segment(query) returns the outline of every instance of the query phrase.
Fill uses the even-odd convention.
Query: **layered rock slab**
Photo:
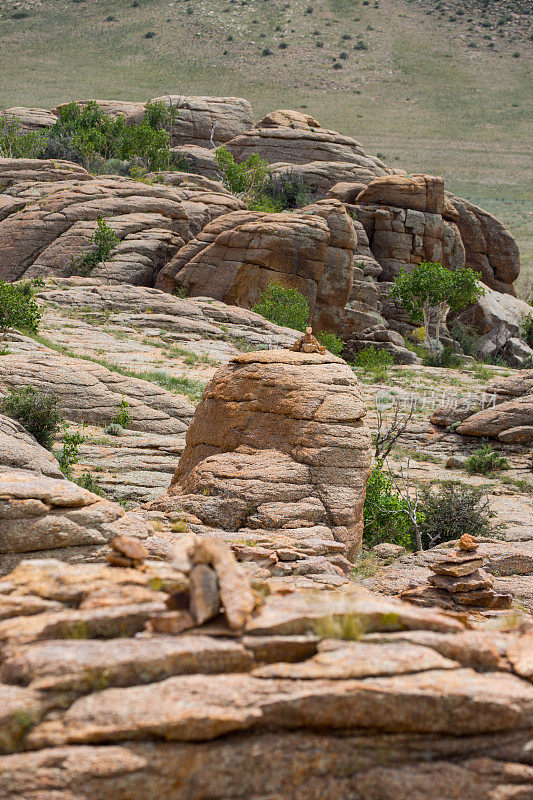
[[[207,625],[180,637],[141,632],[144,618],[182,585],[179,573],[151,563],[149,573],[97,565],[71,566],[49,561],[40,570],[33,561],[24,563],[0,585],[0,602],[50,599],[58,608],[43,614],[48,624],[31,624],[31,618],[16,616],[0,625],[3,662],[0,674],[0,695],[3,704],[0,770],[0,798],[23,800],[91,800],[130,800],[155,795],[187,800],[261,800],[265,798],[379,800],[451,800],[528,796],[533,777],[528,752],[533,705],[527,658],[528,634],[517,631],[506,634],[467,630],[455,617],[372,595],[364,590],[270,595],[245,636],[211,635]],[[334,614],[356,616],[368,632],[357,641],[342,641],[331,622]],[[75,615],[89,637],[68,642],[66,616]],[[310,630],[304,638],[281,630],[289,617],[296,628]],[[123,592],[121,609],[110,605],[111,589]],[[474,651],[483,656],[473,660],[474,668],[461,665]],[[264,630],[267,618],[280,632],[275,635]],[[137,603],[140,591],[150,593],[151,602]],[[328,627],[329,640],[319,633],[319,622]],[[149,588],[160,570],[159,588]]]
[[[226,528],[236,530],[253,525],[285,530],[319,524],[329,527],[336,539],[346,544],[350,554],[360,549],[362,532],[362,510],[370,464],[370,434],[364,424],[365,408],[353,373],[342,360],[330,355],[274,350],[240,355],[219,370],[206,390],[187,433],[185,449],[172,480],[169,495],[178,497],[180,504],[212,526],[223,520]]]
[[[158,288],[171,291],[177,286],[184,288],[189,296],[209,296],[227,303],[251,308],[270,284],[277,283],[299,290],[309,301],[314,329],[338,330],[353,282],[353,255],[357,240],[353,224],[341,203],[335,200],[320,202],[291,213],[237,212],[222,216],[204,228],[198,236],[182,248],[160,272],[156,284]]]

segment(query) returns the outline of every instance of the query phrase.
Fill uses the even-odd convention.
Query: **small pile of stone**
[[[458,606],[469,608],[496,609],[505,609],[510,607],[512,600],[512,594],[497,594],[493,589],[494,582],[492,577],[483,570],[483,557],[478,551],[478,543],[475,537],[464,533],[460,538],[458,548],[445,558],[432,561],[429,566],[433,573],[428,579],[430,586],[402,593],[402,599],[415,601],[430,597],[437,602],[443,601],[443,605],[450,607]]]
[[[135,536],[123,535],[119,535],[110,541],[111,552],[105,558],[111,566],[137,568],[141,566],[149,554],[147,550],[139,539]]]
[[[215,620],[232,631],[241,631],[256,605],[256,600],[247,576],[228,545],[212,537],[203,537],[192,534],[181,538],[174,550],[172,558],[172,567],[188,576],[188,589],[169,595],[166,601],[168,611],[157,614],[150,618],[149,626],[152,631],[170,634],[177,634]]]
[[[297,340],[290,348],[292,351],[308,353],[313,353],[326,354],[327,348],[321,345],[317,339],[313,336],[311,327],[307,327],[304,335]]]

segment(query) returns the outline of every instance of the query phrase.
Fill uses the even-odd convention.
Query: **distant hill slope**
[[[241,0],[53,0],[10,2],[0,1],[0,106],[24,105],[51,107],[62,101],[87,97],[144,100],[165,93],[238,95],[249,98],[258,116],[275,107],[305,108],[327,126],[360,138],[366,149],[381,152],[389,163],[411,170],[443,173],[451,189],[493,211],[508,224],[521,245],[524,262],[533,264],[533,237],[524,208],[532,193],[524,183],[528,168],[531,108],[530,59],[532,50],[530,0]]]

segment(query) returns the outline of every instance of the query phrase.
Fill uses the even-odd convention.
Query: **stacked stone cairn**
[[[148,551],[137,537],[128,535],[118,535],[110,543],[111,551],[106,557],[107,562],[113,566],[129,568],[136,568],[141,567],[144,561],[149,555]]]
[[[417,602],[424,599],[431,599],[444,606],[453,608],[455,606],[471,608],[496,609],[505,609],[510,607],[512,600],[512,594],[497,594],[493,587],[494,582],[492,577],[482,569],[484,556],[478,551],[478,543],[475,537],[465,533],[460,538],[458,548],[450,555],[432,562],[429,566],[433,573],[428,579],[430,586],[415,589],[402,593],[402,599]]]
[[[243,629],[257,602],[247,578],[228,545],[212,537],[202,537],[191,534],[181,538],[173,552],[172,567],[188,577],[188,587],[169,595],[166,601],[167,610],[153,616],[148,623],[149,629],[157,633],[177,634],[212,621],[228,631],[239,631]]]

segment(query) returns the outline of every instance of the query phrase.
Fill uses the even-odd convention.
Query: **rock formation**
[[[2,664],[0,668],[1,726],[0,799],[41,800],[45,797],[114,800],[169,795],[178,800],[202,800],[207,797],[259,800],[265,796],[288,797],[300,800],[312,796],[326,800],[355,796],[370,800],[406,800],[417,795],[427,800],[450,799],[457,788],[471,800],[528,794],[532,779],[528,756],[533,700],[530,632],[495,633],[469,630],[454,616],[370,594],[366,591],[272,593],[247,621],[243,633],[210,622],[180,636],[153,632],[149,620],[165,614],[169,599],[189,590],[191,576],[161,563],[147,562],[144,571],[93,564],[73,566],[50,560],[22,562],[0,585]],[[379,756],[385,742],[387,758]]]
[[[431,422],[440,427],[446,427],[454,423],[456,432],[464,435],[493,438],[505,443],[526,443],[533,440],[533,369],[522,370],[506,378],[499,378],[488,384],[480,399],[474,402],[466,401],[453,408],[438,408],[431,417]]]
[[[445,608],[492,609],[505,609],[511,606],[512,598],[511,594],[496,594],[493,588],[494,582],[491,576],[483,570],[483,552],[478,550],[478,544],[475,538],[466,533],[460,539],[458,548],[451,553],[430,563],[430,568],[433,573],[429,578],[429,586],[405,591],[401,595],[402,599],[412,602],[432,605],[435,604]]]
[[[361,549],[362,511],[370,462],[369,431],[364,425],[365,409],[353,373],[342,360],[328,354],[273,350],[242,354],[218,371],[206,390],[187,433],[186,446],[171,483],[169,495],[177,500],[180,507],[200,518],[206,525],[238,531],[252,539],[255,532],[272,531],[270,547],[275,551],[277,534],[290,539],[292,530],[296,539],[321,535],[321,530],[345,545],[345,550],[351,557]]]
[[[4,575],[30,554],[43,559],[58,555],[65,560],[79,562],[102,557],[104,545],[120,533],[133,533],[145,538],[152,530],[143,520],[123,511],[119,505],[102,498],[65,479],[60,471],[56,460],[29,435],[19,423],[0,414],[0,575]]]
[[[183,287],[189,296],[209,296],[225,302],[250,308],[258,301],[261,293],[273,282],[299,290],[309,300],[314,330],[338,330],[351,289],[353,278],[353,252],[357,241],[352,223],[343,207],[337,200],[319,202],[292,213],[236,212],[221,217],[205,227],[197,237],[179,250],[176,255],[160,272],[156,284],[158,288],[170,291],[177,286]]]

